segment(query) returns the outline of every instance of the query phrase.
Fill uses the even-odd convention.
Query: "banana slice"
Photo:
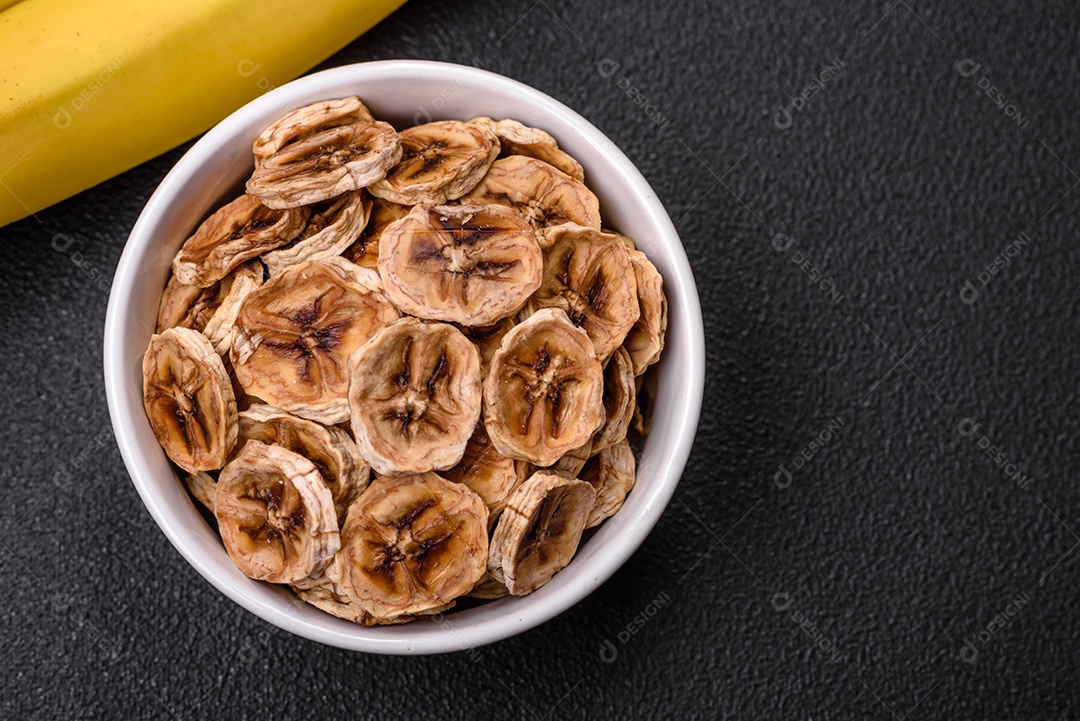
[[[493,578],[490,572],[485,572],[475,586],[466,595],[471,598],[475,598],[485,600],[495,600],[505,597],[509,595],[509,591],[503,583]]]
[[[492,357],[499,347],[503,338],[516,324],[514,316],[508,316],[491,325],[479,326],[458,326],[464,335],[477,346],[480,355],[481,367],[481,377],[486,378]]]
[[[226,465],[219,478],[215,502],[215,514],[225,547],[230,557],[240,570],[251,578],[277,583],[295,583],[321,572],[340,548],[337,520],[330,491],[311,462],[299,455],[282,447],[249,440],[237,456]]]
[[[637,296],[641,314],[628,333],[623,344],[633,362],[635,375],[641,375],[648,366],[658,361],[664,346],[668,317],[668,307],[661,275],[644,254],[636,250],[629,253],[636,281]]]
[[[268,405],[259,404],[239,413],[239,442],[255,440],[284,447],[308,459],[318,470],[322,479],[330,489],[339,521],[343,521],[348,507],[369,484],[369,468],[353,439],[344,430],[298,417]]]
[[[258,164],[246,185],[246,190],[271,208],[294,208],[332,199],[346,192],[363,189],[382,179],[401,159],[402,146],[392,126],[382,121],[368,121],[324,129],[289,143]]]
[[[217,482],[212,476],[204,471],[200,471],[195,473],[189,473],[185,475],[185,484],[189,491],[196,500],[212,513],[214,513]]]
[[[237,379],[247,393],[288,412],[329,425],[344,422],[349,418],[347,358],[377,331],[396,320],[400,315],[383,293],[377,274],[339,257],[334,257],[290,266],[247,297],[236,320],[230,356]]]
[[[220,291],[223,295],[216,310],[204,327],[203,332],[210,340],[219,355],[226,355],[231,347],[232,330],[244,299],[253,291],[263,284],[264,268],[258,261],[249,261],[234,270],[220,282]]]
[[[379,245],[382,234],[388,226],[406,216],[411,211],[410,207],[375,198],[372,202],[372,206],[368,222],[360,235],[353,244],[344,251],[344,257],[362,267],[376,269],[379,253]]]
[[[256,139],[253,144],[253,149],[256,165],[261,164],[287,145],[310,136],[318,132],[337,127],[369,122],[375,119],[357,96],[320,102],[296,109],[280,117],[266,128]]]
[[[584,171],[579,162],[559,148],[555,139],[545,131],[527,126],[513,119],[504,119],[496,121],[486,117],[477,117],[468,122],[487,126],[494,132],[500,141],[501,151],[500,155],[504,157],[513,155],[531,157],[548,163],[567,175],[579,181],[584,181]]]
[[[462,201],[466,203],[495,203],[508,206],[518,211],[539,229],[570,223],[600,229],[599,199],[581,182],[571,177],[544,161],[517,155],[513,155],[496,161],[476,187]],[[546,242],[542,235],[539,241]]]
[[[342,576],[341,563],[342,555],[339,550],[322,572],[302,581],[292,584],[292,588],[300,599],[327,613],[354,623],[367,626],[374,625],[372,617],[358,604],[354,602],[340,582]]]
[[[421,317],[470,325],[488,325],[519,310],[540,284],[543,271],[543,256],[531,227],[519,214],[503,206],[460,205],[456,206],[417,206],[403,219],[385,229],[380,241],[378,269],[388,296],[403,312]]]
[[[466,446],[461,461],[455,466],[439,473],[447,480],[462,484],[480,496],[489,509],[489,524],[493,525],[504,506],[506,498],[527,476],[528,463],[501,455],[491,442],[481,421],[477,423],[475,429]]]
[[[429,123],[405,129],[399,135],[403,151],[399,163],[369,189],[372,194],[389,201],[406,205],[427,204],[438,205],[457,199],[469,192],[486,173],[499,152],[499,141],[493,132],[485,127],[453,120]]]
[[[304,228],[311,211],[305,207],[288,210],[276,210],[266,206],[252,195],[242,195],[219,209],[203,222],[191,237],[187,239],[175,257],[172,265],[174,276],[180,283],[204,287],[222,279],[241,263],[286,244]]]
[[[350,191],[335,199],[313,207],[313,212],[301,234],[288,245],[263,255],[262,259],[272,277],[287,267],[306,261],[341,255],[360,235],[368,221],[371,210],[371,202],[362,191]]]
[[[487,432],[498,450],[505,455],[543,466],[551,465],[568,452],[584,445],[605,420],[602,369],[587,334],[572,325],[563,310],[549,308],[537,312],[507,333],[493,358],[484,386],[484,421]]]
[[[618,238],[581,226],[563,225],[544,231],[552,245],[545,251],[544,279],[540,287],[524,307],[523,316],[542,308],[553,307],[565,310],[573,324],[584,329],[592,340],[600,362],[606,362],[614,350],[622,343],[640,315],[634,271],[629,252]]]
[[[636,392],[634,368],[629,354],[623,346],[616,349],[604,369],[604,384],[603,401],[606,413],[606,420],[592,440],[591,454],[594,455],[625,438],[636,404]]]
[[[553,464],[545,469],[549,472],[556,473],[569,478],[576,478],[592,454],[593,445],[591,438],[584,445],[565,454]]]
[[[481,385],[478,350],[455,328],[447,324],[427,323],[414,318],[405,318],[377,333],[350,358],[348,396],[353,434],[364,457],[378,474],[416,473],[452,467],[460,461],[481,412]]]
[[[596,493],[590,483],[539,471],[516,489],[509,498],[491,539],[488,569],[493,578],[504,583],[511,595],[525,595],[546,584],[556,573],[567,565],[576,552],[582,533],[595,501]]]
[[[484,572],[488,557],[487,508],[477,495],[462,485],[448,482],[432,472],[393,478],[387,477],[376,479],[350,508],[341,534],[342,586],[363,609],[379,620],[434,611],[472,589]]]
[[[587,482],[592,485],[596,492],[596,501],[584,527],[590,528],[600,524],[604,520],[613,515],[622,507],[627,495],[632,489],[635,483],[636,460],[627,441],[624,439],[591,457],[580,472],[579,479]]]
[[[259,261],[250,261],[239,266],[221,280],[204,288],[183,285],[173,276],[169,281],[164,291],[159,309],[157,333],[172,327],[189,328],[203,332],[210,340],[219,355],[227,352],[231,341],[231,330],[241,303],[248,293],[261,285],[263,280],[263,269]]]
[[[236,404],[229,378],[222,361],[207,338],[195,330],[183,328],[172,328],[152,337],[143,360],[144,407],[155,436],[172,461],[189,473],[222,468],[237,439],[237,415]]]

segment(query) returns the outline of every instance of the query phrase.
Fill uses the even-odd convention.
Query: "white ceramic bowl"
[[[105,382],[116,439],[136,489],[156,522],[184,558],[221,592],[270,623],[300,636],[343,648],[387,654],[427,654],[466,649],[503,639],[541,624],[577,603],[609,578],[641,544],[669,503],[691,450],[700,411],[704,371],[704,345],[701,312],[692,273],[675,228],[653,190],[626,156],[592,124],[554,99],[516,81],[478,69],[435,62],[405,60],[372,62],[336,68],[296,80],[252,101],[214,127],[186,153],[157,188],[131,232],[112,284],[104,337]],[[662,273],[670,308],[666,347],[659,368],[654,420],[639,467],[637,484],[623,508],[582,545],[571,564],[535,593],[404,625],[366,628],[338,619],[300,602],[289,589],[247,579],[230,561],[216,532],[199,514],[155,439],[142,406],[141,360],[154,326],[158,302],[175,250],[211,210],[235,193],[252,170],[251,145],[258,132],[285,111],[317,101],[358,94],[377,117],[401,127],[441,118],[510,117],[547,131],[584,166],[588,183],[600,199],[605,222],[633,237]]]

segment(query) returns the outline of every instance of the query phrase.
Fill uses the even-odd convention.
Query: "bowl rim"
[[[113,278],[105,323],[103,356],[105,387],[114,434],[129,476],[148,511],[173,546],[200,575],[231,600],[271,624],[305,638],[341,648],[381,654],[428,654],[470,649],[510,637],[540,625],[580,602],[609,579],[643,543],[670,501],[684,471],[696,433],[704,386],[705,352],[703,322],[695,281],[679,235],[664,207],[637,167],[608,137],[577,112],[535,88],[487,70],[451,63],[420,60],[379,60],[345,65],[304,76],[274,89],[246,103],[210,129],[173,166],[146,203],[130,233]],[[679,286],[681,302],[673,311],[681,314],[688,331],[684,340],[690,373],[680,381],[687,392],[673,421],[680,426],[675,445],[664,450],[669,472],[650,488],[646,504],[628,533],[590,559],[590,572],[546,603],[517,604],[512,613],[485,619],[467,628],[468,644],[463,644],[458,634],[445,633],[399,638],[384,632],[365,635],[370,630],[356,625],[357,634],[343,634],[294,616],[284,616],[271,603],[219,576],[202,558],[186,530],[167,519],[164,503],[146,480],[152,473],[149,461],[130,428],[138,419],[125,412],[129,380],[122,356],[126,316],[140,271],[138,256],[153,238],[153,230],[164,206],[191,175],[196,174],[211,150],[228,146],[253,116],[279,106],[298,90],[332,86],[345,77],[358,83],[385,75],[410,75],[450,82],[464,77],[496,87],[564,120],[625,176],[654,225],[662,231],[660,243],[667,245],[675,272],[664,284]]]

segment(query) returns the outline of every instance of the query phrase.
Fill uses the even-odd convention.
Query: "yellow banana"
[[[317,2],[274,0],[24,0],[0,12],[0,226],[29,215],[145,161],[201,133],[247,101],[309,69],[354,39],[402,4],[405,0],[321,0]],[[0,8],[12,3],[0,0]]]

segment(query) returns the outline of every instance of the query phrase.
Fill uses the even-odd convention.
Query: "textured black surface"
[[[1078,468],[1077,220],[1080,147],[1076,135],[1079,22],[1073,3],[873,2],[572,3],[559,0],[461,3],[415,1],[324,65],[407,56],[462,62],[497,70],[556,96],[594,122],[636,161],[675,219],[697,274],[709,340],[705,409],[693,454],[674,501],[643,548],[598,593],[539,629],[468,655],[387,659],[321,647],[272,628],[225,599],[181,559],[142,508],[109,432],[101,369],[101,343],[108,283],[133,220],[182,147],[0,233],[3,256],[3,444],[0,564],[7,586],[0,616],[0,717],[180,717],[577,718],[1080,718],[1078,662]],[[801,108],[776,115],[828,67],[835,68]],[[994,85],[1026,120],[1018,124],[979,85]],[[984,285],[977,275],[1004,252],[1010,263]],[[824,445],[804,465],[794,459],[817,437]],[[966,280],[980,293],[972,304],[960,296]]]

